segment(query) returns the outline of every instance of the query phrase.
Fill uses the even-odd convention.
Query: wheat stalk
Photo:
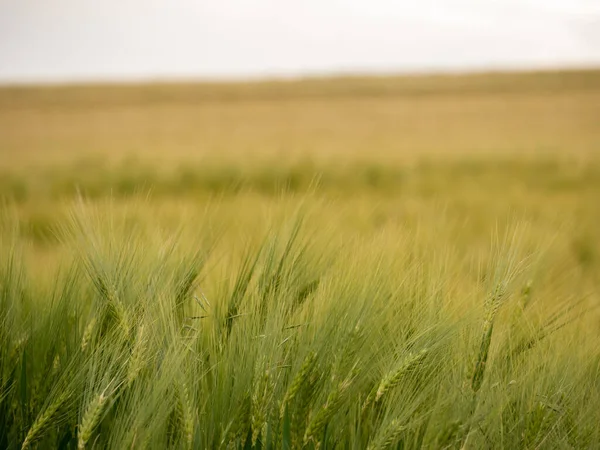
[[[426,348],[415,354],[410,354],[396,371],[390,374],[382,380],[376,393],[375,402],[379,402],[387,393],[398,385],[404,376],[420,364],[426,355],[428,351]]]
[[[281,408],[280,415],[282,418],[285,411],[286,406],[292,402],[312,372],[316,361],[316,354],[312,352],[306,356],[300,369],[294,378],[284,397]]]
[[[68,399],[68,394],[64,392],[57,397],[55,401],[48,406],[42,413],[38,415],[35,421],[29,430],[22,445],[22,450],[27,448],[40,437],[43,432],[50,426],[51,421],[57,413],[62,405]]]
[[[127,385],[130,386],[137,377],[142,368],[144,363],[143,360],[145,352],[146,346],[146,341],[144,333],[144,326],[143,324],[139,326],[137,335],[136,340],[134,346],[132,350],[131,358],[128,366],[127,381]]]
[[[398,420],[393,420],[382,435],[367,447],[367,450],[385,450],[390,448],[394,446],[398,441],[403,432],[407,428]]]
[[[237,439],[244,438],[249,426],[251,425],[250,414],[251,416],[251,402],[250,395],[246,394],[243,398],[239,407],[238,408],[236,416],[229,426],[225,433],[222,443],[225,447],[229,448]]]
[[[410,372],[420,364],[428,352],[428,349],[424,349],[415,354],[409,354],[395,371],[390,373],[384,377],[376,389],[373,389],[366,399],[362,407],[362,414],[365,414],[369,406],[373,403],[378,403],[393,389],[398,386],[405,375]]]
[[[78,433],[78,449],[80,450],[84,449],[100,419],[108,398],[105,394],[105,392],[102,392],[92,401],[88,405],[82,418]]]
[[[82,338],[81,347],[82,352],[85,352],[88,346],[92,336],[96,322],[96,318],[92,318],[92,319],[86,327],[83,334]]]
[[[268,405],[268,401],[269,373],[267,369],[257,385],[252,400],[252,415],[251,419],[252,423],[252,445],[255,446],[259,436],[263,430],[266,423],[266,412]]]
[[[351,379],[346,379],[338,384],[336,388],[329,394],[325,404],[316,414],[307,428],[304,437],[304,445],[307,445],[310,440],[321,434],[327,424],[336,412],[337,412],[343,401],[343,395],[347,390],[351,384]]]
[[[481,342],[474,369],[471,383],[471,387],[474,393],[477,393],[483,382],[485,370],[490,348],[494,324],[495,319],[505,293],[505,284],[499,283],[486,303],[486,315],[484,319]]]
[[[181,384],[177,391],[178,400],[177,407],[179,418],[179,422],[182,428],[182,434],[186,449],[191,449],[193,445],[194,429],[194,410],[186,383],[181,383]]]

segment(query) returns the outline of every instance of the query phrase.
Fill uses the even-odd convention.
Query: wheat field
[[[515,449],[600,448],[600,313],[600,71],[590,71],[318,79],[245,83],[0,87],[0,448],[174,448]]]

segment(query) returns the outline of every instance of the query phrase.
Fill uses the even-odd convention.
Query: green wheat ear
[[[316,355],[314,352],[310,352],[305,358],[301,367],[291,383],[289,388],[284,397],[281,408],[281,418],[283,415],[287,406],[292,403],[300,391],[302,387],[308,380],[316,364]]]
[[[310,422],[306,430],[304,437],[304,445],[308,445],[309,441],[313,440],[322,433],[328,423],[341,406],[344,399],[344,395],[352,383],[352,379],[347,379],[340,382],[328,396],[325,404],[315,415]]]
[[[405,431],[406,427],[403,423],[398,420],[393,420],[386,428],[379,438],[372,442],[367,448],[367,450],[386,450],[392,448],[396,445],[398,441],[401,437],[403,432]]]
[[[144,359],[146,355],[147,339],[148,339],[144,331],[144,326],[142,323],[138,328],[135,342],[132,349],[127,374],[127,385],[130,386],[136,379],[143,368],[145,363]]]
[[[266,435],[265,431],[269,406],[269,396],[273,388],[270,381],[270,374],[267,369],[264,374],[256,384],[254,392],[252,396],[252,413],[251,417],[252,429],[252,445],[255,446],[260,434],[262,434],[264,440]]]
[[[63,392],[57,397],[55,401],[48,406],[43,412],[39,414],[28,432],[22,446],[23,450],[28,448],[42,436],[45,431],[52,427],[52,421],[60,410],[61,406],[65,403],[69,396],[67,392]]]
[[[404,376],[409,373],[422,363],[428,352],[428,349],[423,349],[418,353],[409,355],[395,372],[390,374],[383,379],[377,390],[374,401],[379,403],[388,392],[400,384],[401,381]]]
[[[83,334],[81,344],[81,348],[82,352],[86,352],[86,351],[91,340],[95,327],[96,323],[96,319],[95,317],[90,320],[90,321],[86,327]]]
[[[78,432],[78,449],[81,450],[85,449],[87,443],[90,439],[94,430],[98,424],[102,415],[104,409],[107,403],[108,398],[104,392],[94,398],[88,405],[83,416]]]
[[[175,411],[177,419],[177,424],[180,428],[180,433],[182,440],[183,447],[190,450],[193,446],[193,442],[195,429],[195,409],[191,399],[189,390],[187,385],[184,381],[177,385],[175,393],[176,407]]]
[[[471,387],[474,393],[477,393],[481,387],[484,379],[485,370],[489,354],[495,319],[503,299],[506,294],[505,285],[501,282],[495,289],[486,304],[486,312],[484,320],[479,352],[478,352],[474,368],[471,383]]]
[[[408,355],[395,370],[386,375],[376,387],[370,393],[367,397],[362,406],[362,414],[364,415],[372,405],[380,403],[388,394],[391,391],[400,384],[404,377],[418,367],[423,362],[429,351],[428,349],[423,349],[417,353]]]

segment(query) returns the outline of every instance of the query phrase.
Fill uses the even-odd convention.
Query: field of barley
[[[215,449],[563,449],[600,447],[600,70],[528,73],[342,78],[232,83],[0,87],[0,449]]]

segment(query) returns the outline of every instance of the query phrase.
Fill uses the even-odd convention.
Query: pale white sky
[[[349,72],[382,72],[478,70],[571,66],[600,66],[600,0],[169,0],[0,0],[0,82],[237,77],[279,76]]]

